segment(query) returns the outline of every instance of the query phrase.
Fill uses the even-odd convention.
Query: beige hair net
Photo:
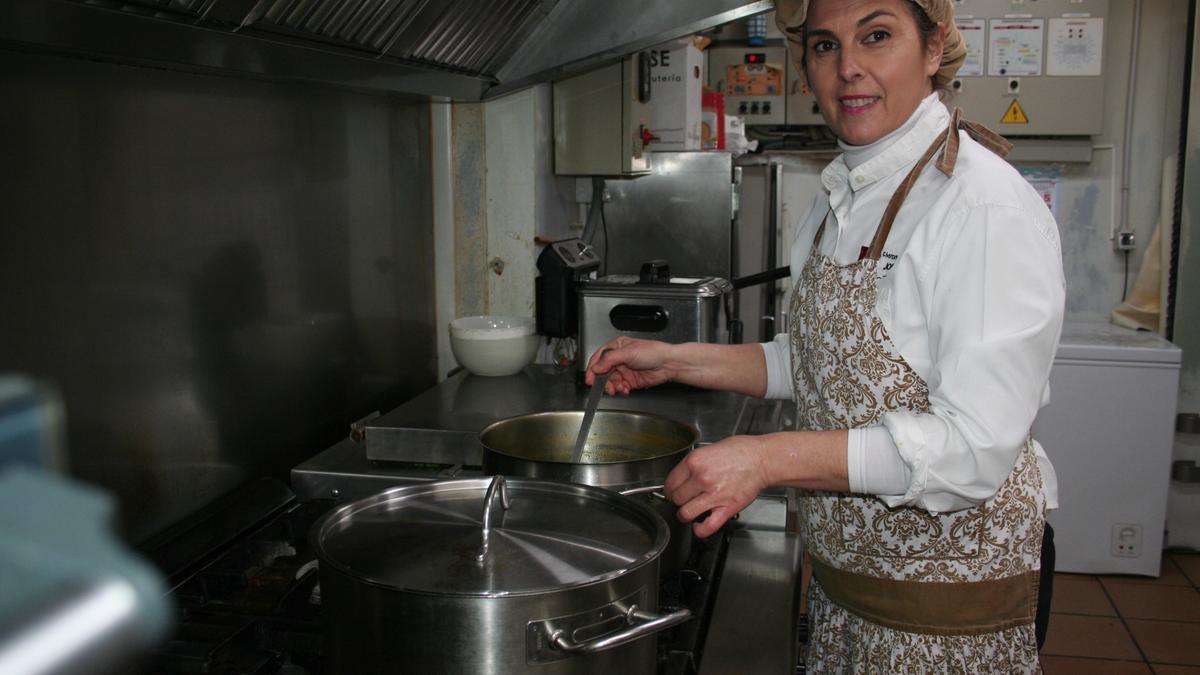
[[[932,20],[945,26],[945,41],[941,66],[934,77],[935,88],[945,89],[953,79],[965,59],[967,50],[954,19],[954,0],[909,0],[921,7]],[[806,19],[810,0],[775,0],[777,25],[785,35],[795,36],[794,46],[802,47],[798,42],[800,30]],[[793,50],[793,58],[802,80],[806,80],[806,75],[800,67],[801,55]]]

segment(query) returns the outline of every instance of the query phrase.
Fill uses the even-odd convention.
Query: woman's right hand
[[[670,351],[677,345],[656,341],[620,336],[610,341],[591,355],[585,374],[585,383],[591,387],[596,376],[612,371],[606,386],[606,394],[617,394],[628,395],[632,390],[652,387],[672,380],[675,374],[669,364]]]

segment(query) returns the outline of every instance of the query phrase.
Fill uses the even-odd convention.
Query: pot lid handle
[[[510,500],[507,492],[506,481],[502,475],[496,475],[490,484],[484,498],[484,509],[482,519],[482,538],[480,550],[477,556],[477,560],[480,564],[485,560],[488,551],[493,502],[496,494],[499,493],[502,509],[506,510],[510,508]],[[503,517],[501,517],[501,525],[503,522]]]

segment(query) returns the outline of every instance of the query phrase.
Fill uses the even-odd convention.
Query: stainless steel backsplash
[[[0,50],[0,371],[23,372],[56,384],[65,398],[69,472],[118,496],[125,538],[139,543],[256,476],[278,474],[341,437],[353,420],[375,409],[387,410],[435,383],[429,110],[425,101],[298,85],[181,73]]]

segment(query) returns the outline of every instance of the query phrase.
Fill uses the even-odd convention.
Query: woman
[[[804,543],[811,562],[809,672],[1035,672],[1039,670],[1033,623],[1045,509],[1056,506],[1054,474],[1040,447],[1029,436],[1031,424],[1047,396],[1047,381],[1061,326],[1065,290],[1055,221],[1033,189],[995,153],[1006,150],[1003,139],[948,112],[936,92],[948,84],[966,54],[953,21],[952,0],[777,0],[777,18],[796,60],[843,152],[821,174],[824,189],[800,225],[791,249],[792,285],[788,332],[763,345],[667,344],[619,337],[591,358],[586,379],[611,371],[608,393],[624,393],[668,381],[796,400],[800,431],[730,438],[696,450],[668,476],[666,490],[685,522],[711,511],[693,530],[700,537],[713,533],[768,486],[800,487]]]

